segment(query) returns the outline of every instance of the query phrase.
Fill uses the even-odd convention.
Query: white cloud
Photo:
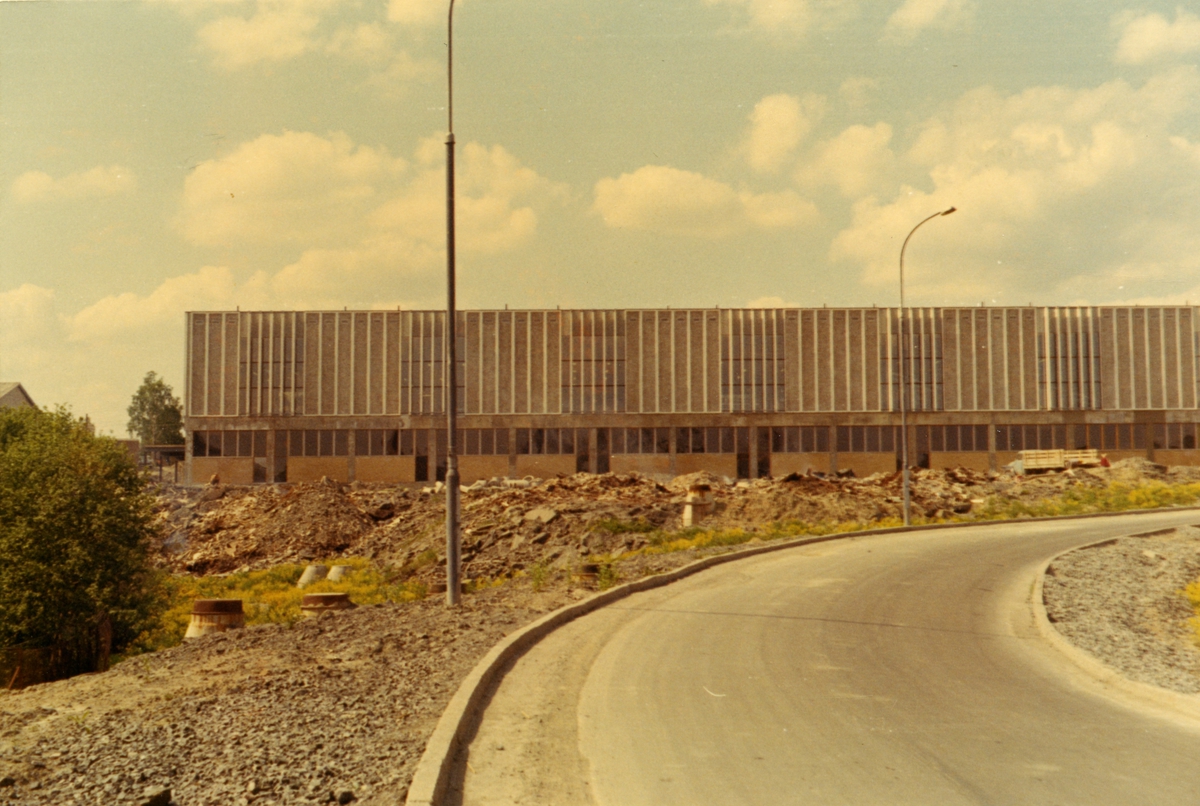
[[[286,131],[280,135],[263,135],[242,145],[230,155],[202,163],[187,177],[177,226],[190,242],[212,246],[238,242],[291,242],[317,246],[344,240],[362,230],[364,216],[401,183],[409,168],[407,161],[380,149],[356,145],[344,134],[336,133],[324,138],[311,133]]]
[[[198,28],[197,39],[200,48],[211,55],[216,66],[231,72],[257,65],[283,62],[314,52],[340,57],[362,63],[388,66],[372,74],[369,84],[381,86],[394,94],[400,82],[428,76],[427,63],[414,61],[407,52],[397,49],[389,22],[405,26],[423,26],[445,18],[447,6],[444,0],[392,0],[378,20],[339,25],[338,14],[349,4],[344,0],[258,0],[251,5],[249,16],[224,11]],[[181,3],[180,9],[191,17],[202,14],[208,3]]]
[[[749,115],[750,127],[744,138],[740,150],[748,165],[757,172],[768,172],[777,170],[789,160],[797,147],[824,113],[825,99],[818,95],[810,95],[803,98],[781,93],[765,97],[756,104],[753,112]]]
[[[892,136],[892,129],[888,124],[880,122],[871,127],[860,125],[850,126],[835,137],[820,144],[816,149],[810,162],[801,166],[797,173],[797,179],[803,184],[813,185],[826,183],[834,185],[847,197],[858,197],[870,192],[878,192],[881,183],[892,173],[894,156],[889,146]]]
[[[708,5],[727,4],[743,9],[749,24],[753,27],[774,34],[803,35],[813,29],[828,27],[844,22],[856,14],[858,6],[857,0],[705,0]]]
[[[264,135],[243,145],[226,157],[201,164],[187,179],[177,226],[191,242],[205,246],[290,244],[302,250],[296,259],[273,275],[262,275],[251,288],[274,305],[367,304],[378,297],[378,289],[436,273],[445,258],[445,185],[444,146],[439,137],[421,141],[412,161],[390,155],[385,149],[356,145],[344,133],[321,137],[311,133],[286,132],[281,135]],[[565,188],[541,177],[502,147],[469,142],[459,147],[456,195],[458,248],[462,255],[495,255],[520,249],[537,237],[538,207],[563,203],[567,196]]]
[[[133,192],[136,188],[136,178],[128,168],[114,165],[95,167],[87,171],[69,174],[57,179],[41,171],[32,170],[19,175],[10,187],[13,199],[24,203],[39,202],[60,199],[80,199],[110,196]]]
[[[968,20],[974,6],[970,0],[907,0],[889,17],[884,30],[884,38],[902,41],[911,41],[922,31],[930,28],[951,29],[959,26]]]
[[[1173,23],[1161,14],[1153,13],[1138,15],[1128,11],[1114,18],[1113,26],[1120,34],[1115,58],[1117,62],[1127,64],[1141,64],[1164,57],[1183,55],[1200,50],[1200,17],[1186,11],[1181,7],[1176,9],[1176,17]]]
[[[736,190],[731,186],[700,174],[664,166],[649,165],[616,178],[604,178],[596,183],[594,209],[610,227],[706,238],[721,238],[755,229],[780,229],[812,222],[818,215],[814,205],[791,191],[759,194]]]
[[[262,62],[279,62],[294,58],[318,47],[314,34],[321,18],[317,10],[305,3],[276,3],[260,2],[254,15],[248,18],[237,16],[220,17],[204,26],[198,31],[198,39],[201,46],[211,52],[217,65],[228,70],[235,70]]]
[[[181,321],[183,312],[189,310],[217,310],[246,303],[236,301],[236,285],[233,275],[226,267],[205,267],[196,273],[168,279],[146,296],[126,292],[105,297],[80,311],[65,321],[67,340],[74,343],[105,344],[134,333],[151,332]]]
[[[917,221],[955,204],[959,213],[930,223],[910,248],[908,278],[916,298],[927,304],[992,300],[1023,302],[1052,288],[1060,298],[1105,301],[1132,296],[1116,279],[1131,273],[1140,276],[1146,290],[1172,282],[1168,265],[1177,274],[1195,269],[1197,237],[1190,234],[1198,205],[1191,202],[1200,186],[1200,173],[1191,144],[1171,135],[1170,126],[1200,96],[1200,80],[1194,70],[1184,69],[1154,78],[1136,90],[1120,80],[1084,90],[1040,86],[1008,97],[986,88],[962,96],[946,114],[927,121],[905,159],[928,172],[924,186],[903,186],[893,197],[869,196],[854,204],[852,222],[831,242],[830,259],[862,265],[866,282],[886,288],[894,285],[900,243]],[[1137,234],[1154,233],[1148,241]]]
[[[456,164],[456,225],[459,247],[468,252],[494,254],[515,249],[528,242],[535,234],[538,219],[533,205],[566,199],[566,189],[541,177],[499,146],[487,148],[475,142],[461,146],[461,156]],[[407,189],[376,209],[369,220],[377,230],[440,249],[444,241],[445,199],[445,173],[441,163],[444,146],[437,138],[429,138],[418,150],[417,160],[422,164],[417,176]]]

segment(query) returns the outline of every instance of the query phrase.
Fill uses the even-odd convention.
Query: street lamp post
[[[446,341],[446,401],[448,433],[446,475],[446,568],[447,606],[456,606],[460,599],[460,545],[459,522],[460,487],[457,463],[457,349],[456,336],[455,185],[454,175],[455,141],[453,126],[452,38],[454,0],[450,0],[448,16],[447,104],[448,120],[448,133],[446,141],[447,257],[447,318],[444,334]]]
[[[910,232],[903,242],[899,262],[900,312],[900,385],[901,443],[903,503],[903,524],[908,527],[911,523],[911,512],[910,479],[907,425],[907,403],[908,391],[906,372],[908,362],[905,355],[905,347],[907,343],[906,323],[907,323],[904,289],[904,254],[909,241],[915,232],[925,223],[939,216],[946,216],[957,211],[955,206],[929,216],[917,224]]]

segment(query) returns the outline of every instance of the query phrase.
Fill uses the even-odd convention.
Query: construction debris
[[[539,562],[553,568],[573,568],[586,557],[632,550],[646,545],[648,532],[672,532],[685,528],[685,510],[692,497],[692,523],[710,529],[761,529],[775,523],[871,523],[901,518],[901,474],[876,474],[863,479],[819,474],[791,474],[781,479],[732,480],[701,471],[665,483],[639,474],[583,474],[547,479],[492,479],[462,488],[462,529],[464,578],[500,577]],[[418,574],[433,575],[444,554],[444,488],[364,483],[345,485],[324,478],[321,482],[248,486],[211,485],[203,488],[163,487],[160,515],[163,539],[157,555],[158,563],[172,571],[203,575],[347,556],[364,556]],[[989,499],[1037,502],[1076,486],[1105,487],[1109,482],[1188,481],[1200,480],[1200,468],[1167,468],[1142,459],[1127,459],[1107,468],[1081,468],[1032,476],[964,470],[917,470],[912,473],[912,513],[920,518],[968,517]]]

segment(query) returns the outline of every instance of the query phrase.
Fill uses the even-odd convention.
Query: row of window
[[[193,457],[266,457],[267,431],[233,430],[224,431],[192,431],[193,443]]]
[[[1156,424],[1095,424],[1075,427],[1070,441],[1066,425],[944,425],[915,427],[915,452],[987,452],[989,427],[993,430],[996,452],[1065,448],[1109,450],[1190,449],[1197,448],[1197,423],[1160,423]],[[356,456],[444,456],[447,450],[445,430],[401,429],[345,430],[279,430],[276,444],[278,456],[336,457],[349,455],[352,440]],[[749,453],[749,428],[724,427],[685,427],[677,428],[606,428],[609,454],[670,454],[673,445],[676,453]],[[192,436],[194,457],[266,457],[268,432],[260,430],[227,430],[223,431],[194,431]],[[515,428],[515,453],[519,455],[587,455],[589,429]],[[837,452],[894,452],[900,449],[899,429],[895,426],[836,426],[833,437]],[[822,426],[776,426],[769,429],[771,453],[825,453],[830,451],[830,429]],[[509,429],[460,429],[458,445],[462,455],[508,455],[510,451]]]

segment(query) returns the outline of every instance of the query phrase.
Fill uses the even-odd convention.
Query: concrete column
[[[508,477],[515,478],[517,473],[516,434],[516,428],[508,428]]]
[[[758,478],[758,426],[749,426],[749,461],[750,465],[749,470],[749,476],[751,479]]]
[[[837,425],[827,426],[828,433],[827,437],[829,446],[830,464],[831,471],[835,473],[839,470],[838,459],[837,430]]]

